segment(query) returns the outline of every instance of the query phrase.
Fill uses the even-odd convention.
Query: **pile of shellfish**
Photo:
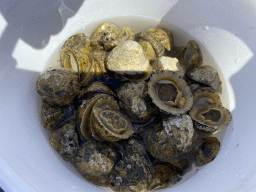
[[[222,83],[217,71],[213,67],[203,64],[203,57],[199,46],[194,40],[190,40],[184,47],[175,47],[173,33],[167,29],[154,28],[144,32],[134,33],[131,28],[118,26],[112,23],[103,23],[94,32],[90,38],[82,33],[75,34],[66,40],[60,51],[61,67],[49,68],[40,74],[36,84],[36,89],[43,101],[41,113],[42,125],[47,129],[51,131],[50,142],[53,147],[65,160],[70,162],[81,174],[85,179],[94,184],[105,187],[111,187],[113,191],[132,191],[137,192],[161,189],[169,187],[179,182],[182,178],[194,165],[199,167],[210,163],[217,155],[220,149],[220,141],[215,137],[215,133],[226,128],[232,119],[231,114],[227,108],[223,107],[220,98],[222,90]]]

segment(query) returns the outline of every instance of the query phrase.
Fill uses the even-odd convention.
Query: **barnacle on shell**
[[[203,105],[201,106],[197,105],[193,107],[189,113],[191,117],[195,122],[195,127],[201,130],[209,132],[214,132],[224,128],[225,127],[229,124],[232,118],[230,111],[228,109],[221,106],[215,103],[208,103],[207,105]]]
[[[184,113],[191,109],[191,108],[193,104],[193,97],[191,93],[190,89],[185,80],[184,80],[174,72],[170,71],[161,71],[152,75],[148,84],[148,92],[154,104],[161,110],[166,113],[172,114],[175,115],[179,115]]]

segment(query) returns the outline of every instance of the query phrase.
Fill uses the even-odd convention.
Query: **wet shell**
[[[146,32],[140,32],[136,34],[136,37],[139,39],[143,39],[147,41],[151,44],[154,49],[156,53],[157,57],[162,56],[164,55],[165,49],[160,42],[159,42],[148,32],[144,33]]]
[[[204,87],[197,89],[193,94],[193,106],[197,106],[196,105],[200,106],[205,105],[209,103],[215,103],[221,106],[222,105],[218,92],[210,88],[206,87]]]
[[[110,50],[121,43],[127,40],[134,40],[135,35],[131,28],[127,27],[123,28],[112,23],[103,23],[103,24],[99,26],[93,34],[92,39],[92,44],[93,46],[102,47],[106,50],[108,51]]]
[[[103,74],[104,75],[102,76],[107,75],[107,70],[105,64],[105,60],[107,56],[107,53],[109,52],[102,50],[95,50],[91,52],[91,54],[95,60],[98,64]]]
[[[181,67],[178,59],[177,58],[173,58],[165,56],[160,56],[162,57],[158,57],[156,61],[153,64],[153,72],[158,72],[166,70],[172,71],[176,72],[179,76],[183,78],[185,74],[185,72],[182,67]]]
[[[194,68],[197,67],[201,66],[203,63],[203,58],[200,47],[199,46],[194,40],[190,40],[187,44],[186,46],[181,49],[181,64],[183,67],[185,71],[189,71],[189,70]]]
[[[51,104],[62,105],[68,105],[72,103],[74,99],[79,93],[80,89],[80,85],[78,82],[78,78],[77,74],[70,70],[62,68],[49,68],[40,74],[36,83],[36,89],[39,94],[43,99]]]
[[[171,164],[164,162],[155,163],[153,164],[154,170],[154,177],[150,185],[149,189],[152,190],[157,190],[162,189],[173,186],[174,185],[179,182],[182,178],[180,177],[175,169]]]
[[[52,105],[48,104],[47,102],[43,102],[41,112],[41,117],[42,123],[44,127],[44,128],[49,129],[51,130],[55,128],[65,115],[63,110],[60,106]]]
[[[121,156],[114,147],[108,144],[99,143],[95,141],[89,141],[83,146],[79,152],[75,162],[73,163],[75,167],[82,175],[84,177],[89,181],[94,184],[101,186],[110,186],[109,174],[110,174],[114,166],[121,158]]]
[[[161,161],[168,162],[170,162],[177,159],[182,153],[177,149],[176,144],[171,139],[163,128],[162,124],[160,124],[154,123],[149,129],[146,134],[146,136],[144,139],[147,151],[155,158]]]
[[[125,116],[121,113],[118,111],[109,110],[102,107],[94,107],[92,111],[93,115],[92,116],[93,129],[95,130],[99,137],[103,138],[108,141],[113,142],[120,140],[129,138],[134,132],[133,126],[129,118]]]
[[[86,87],[81,89],[81,90],[80,94],[78,98],[79,100],[84,99],[85,99],[96,94],[97,93],[102,93],[111,95],[115,97],[116,97],[116,95],[112,89],[111,90],[107,84],[100,81],[96,81],[90,84]]]
[[[220,149],[220,143],[218,139],[214,137],[209,137],[211,138],[206,138],[201,140],[196,147],[194,153],[195,158],[196,162],[196,166],[202,166],[207,164],[214,160],[218,154]]]
[[[221,93],[222,91],[222,83],[220,80],[218,73],[213,67],[205,65],[200,67],[194,68],[187,73],[187,76],[193,80],[200,83],[204,84]]]
[[[192,149],[193,145],[192,145],[195,139],[193,124],[192,120],[189,115],[182,114],[182,115],[174,117],[172,117],[172,116],[167,119],[163,120],[163,128],[166,132],[169,138],[170,136],[171,140],[174,140],[172,142],[176,144],[177,150],[183,152],[183,153],[186,152],[190,151]]]
[[[115,101],[112,96],[105,94],[99,93],[92,97],[92,98],[84,100],[78,109],[78,123],[81,133],[85,139],[90,140],[92,137],[92,133],[91,129],[92,129],[91,125],[90,121],[91,123],[90,117],[91,119],[91,113],[92,109],[98,100],[103,99],[101,98],[108,99],[107,101],[111,101],[110,100],[113,102],[109,102],[108,105],[111,105],[112,108],[116,110],[119,110],[118,104]]]
[[[66,41],[63,46],[62,49],[65,47],[66,47],[72,50],[77,50],[85,53],[89,53],[91,49],[90,44],[90,40],[86,35],[82,33],[77,33],[79,34],[76,34],[72,36],[67,40]]]
[[[78,72],[79,70],[78,71],[78,66],[74,53],[71,49],[67,47],[63,47],[61,50],[61,54],[60,52],[61,58],[61,63],[63,68],[64,66],[64,68],[73,70],[74,72]]]
[[[113,191],[118,192],[122,192],[120,191],[127,192],[147,192],[148,190],[148,186],[152,179],[152,173],[151,171],[150,164],[145,157],[138,154],[131,154],[133,155],[129,155],[122,160],[119,161],[113,169],[113,170],[110,176],[111,182],[111,187]]]
[[[126,113],[131,119],[133,121],[137,123],[141,123],[146,122],[153,118],[154,115],[156,111],[156,109],[148,95],[148,86],[146,82],[144,81],[138,81],[140,82],[135,82],[127,83],[123,86],[122,86],[118,92],[118,97],[120,101],[119,104],[120,106]]]
[[[73,161],[77,154],[78,146],[78,135],[76,131],[76,126],[74,122],[73,121],[69,121],[61,126],[59,129],[52,131],[50,136],[49,140],[54,149],[62,156],[64,160],[69,161]]]
[[[144,146],[144,144],[140,137],[138,136],[131,136],[129,139],[124,142],[124,146],[125,150],[129,155],[133,154],[137,154],[144,155],[146,154],[146,150]]]
[[[156,59],[156,54],[153,47],[152,46],[149,42],[141,39],[138,43],[142,46],[143,49],[145,54],[149,61],[152,61]]]
[[[166,31],[168,30],[157,28],[152,29],[148,30],[148,31],[157,41],[161,43],[163,47],[165,47],[169,52],[174,46],[174,38],[171,32],[172,31]]]
[[[191,93],[190,89],[185,80],[184,80],[180,77],[175,72],[169,71],[162,71],[152,75],[148,84],[148,92],[154,104],[161,110],[166,113],[174,115],[179,115],[185,113],[189,110],[190,110],[193,104],[193,97]]]
[[[227,126],[228,126],[232,119],[232,116],[229,110],[217,104],[213,103],[209,103],[209,104],[201,106],[198,106],[198,105],[192,108],[192,109],[189,113],[192,119],[196,121],[195,123],[195,127],[201,130],[209,132],[214,132],[224,128]]]

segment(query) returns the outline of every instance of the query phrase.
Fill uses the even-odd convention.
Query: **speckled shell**
[[[187,73],[187,76],[191,79],[197,82],[204,84],[221,93],[222,91],[222,83],[220,80],[218,73],[213,67],[205,65],[200,67],[194,68]]]
[[[71,121],[69,121],[56,130],[52,131],[49,139],[51,144],[56,151],[62,156],[64,160],[69,161],[73,161],[77,154],[78,146],[78,134],[77,134],[75,122]]]
[[[150,166],[150,164],[145,157],[138,154],[131,154],[133,155],[129,155],[122,160],[117,163],[112,172],[110,176],[111,182],[111,187],[113,191],[118,192],[125,191],[140,192],[144,192],[148,191],[148,186],[152,179],[152,172]]]
[[[48,68],[48,69],[40,74],[36,83],[36,89],[39,94],[43,99],[51,104],[62,105],[68,105],[72,103],[74,99],[78,94],[80,90],[80,85],[78,81],[78,78],[77,74],[70,70],[62,68]]]
[[[148,95],[148,86],[146,82],[144,81],[138,81],[140,82],[135,82],[127,83],[123,86],[122,86],[118,92],[118,97],[120,101],[119,104],[120,106],[126,113],[131,119],[133,121],[137,123],[143,123],[148,121],[153,118],[157,110],[155,106],[153,104],[151,100]]]
[[[106,186],[104,187],[110,186],[110,182],[109,175],[111,172],[114,166],[121,158],[121,156],[113,146],[105,143],[100,143],[96,141],[87,141],[89,142],[85,143],[79,151],[77,157],[73,163],[75,167],[81,174],[84,177],[89,181],[94,184],[101,186]]]

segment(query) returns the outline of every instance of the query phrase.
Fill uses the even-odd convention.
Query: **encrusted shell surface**
[[[146,150],[144,146],[144,144],[142,140],[139,136],[131,136],[129,139],[124,142],[124,147],[126,152],[131,155],[132,154],[137,154],[144,155],[146,154]]]
[[[108,110],[110,109],[105,109],[101,107],[94,107],[92,111],[92,123],[94,127],[93,128],[98,135],[99,137],[103,138],[107,141],[113,142],[129,138],[134,132],[133,126],[129,118],[124,115],[118,111]]]
[[[176,161],[180,156],[186,152],[187,151],[182,151],[177,148],[177,140],[181,140],[178,137],[178,134],[174,135],[171,135],[166,132],[161,123],[154,123],[149,129],[146,134],[146,137],[144,138],[147,151],[155,158],[161,161],[168,162]],[[177,136],[176,138],[173,137]]]
[[[143,49],[140,44],[134,41],[128,40],[114,48],[108,55],[106,63],[107,69],[118,74],[123,75],[133,75],[131,76],[141,75],[148,71],[149,66],[150,68],[149,61],[145,56]]]
[[[200,106],[205,105],[209,103],[217,103],[218,105],[222,105],[219,95],[219,93],[212,89],[208,87],[200,87],[202,88],[198,88],[193,94],[193,106],[197,106],[196,105]]]
[[[194,40],[190,40],[185,47],[183,47],[181,51],[181,55],[180,60],[181,58],[181,64],[183,67],[185,71],[189,71],[189,70],[194,68],[197,67],[201,66],[203,63],[203,58],[200,47],[199,46]]]
[[[140,32],[136,34],[136,37],[139,39],[143,39],[147,41],[151,44],[154,49],[156,53],[157,57],[162,56],[164,55],[165,49],[162,44],[155,39],[149,32]]]
[[[127,40],[134,40],[135,35],[133,31],[129,27],[125,27],[123,28],[112,23],[104,23],[98,27],[93,34],[92,39],[92,45],[94,46],[101,47],[108,51],[110,50],[121,43]]]
[[[154,104],[161,110],[166,113],[174,115],[179,115],[185,113],[189,110],[190,110],[193,104],[193,97],[189,87],[186,82],[186,81],[181,78],[177,73],[170,71],[162,71],[152,75],[148,84],[148,92]]]
[[[194,154],[196,162],[195,161],[196,166],[202,166],[207,164],[214,160],[218,154],[220,149],[220,143],[218,139],[214,137],[210,137],[208,138],[202,139],[197,145],[195,149]]]
[[[36,89],[39,94],[43,99],[51,104],[62,105],[68,105],[72,103],[74,99],[78,94],[80,90],[80,85],[78,81],[78,77],[77,74],[70,70],[62,68],[49,68],[40,74],[36,83]]]
[[[62,156],[64,160],[69,161],[73,161],[77,154],[78,146],[78,134],[77,134],[75,122],[71,121],[68,122],[64,124],[56,130],[52,131],[50,136],[49,140],[54,149]]]
[[[142,46],[143,49],[145,54],[149,61],[152,61],[156,59],[156,54],[154,49],[150,43],[148,41],[140,39],[138,43]]]
[[[157,190],[166,188],[176,184],[177,183],[182,179],[178,174],[174,167],[170,164],[165,162],[158,162],[160,163],[155,163],[153,164],[154,170],[154,176],[149,188],[151,190]]]
[[[131,119],[133,121],[137,123],[141,123],[146,122],[153,118],[154,115],[156,111],[156,109],[148,95],[148,86],[146,82],[144,81],[138,81],[140,82],[135,82],[127,83],[123,86],[122,86],[118,92],[118,97],[120,101],[119,104],[120,106],[126,113]]]
[[[147,192],[148,190],[148,186],[152,179],[152,174],[150,166],[150,164],[145,157],[138,154],[131,154],[133,155],[129,155],[122,160],[119,161],[113,169],[113,170],[110,177],[111,181],[111,187],[113,191],[118,192],[122,192],[120,191],[127,192]]]
[[[229,110],[215,103],[209,103],[209,104],[201,106],[196,105],[198,106],[193,107],[189,113],[192,119],[195,120],[195,127],[201,130],[209,132],[214,132],[224,128],[229,125],[232,119],[232,116]]]
[[[110,182],[109,175],[114,167],[114,166],[121,158],[121,156],[114,147],[108,144],[105,144],[94,141],[90,141],[86,143],[83,146],[80,150],[77,157],[75,162],[73,164],[75,167],[82,175],[84,177],[89,181],[94,184],[102,186],[110,186]]]
[[[182,115],[174,117],[172,117],[172,116],[167,119],[163,120],[163,128],[166,132],[168,136],[169,137],[170,137],[173,143],[175,143],[178,150],[183,152],[187,152],[191,150],[193,146],[194,145],[192,145],[195,138],[193,124],[192,120],[189,115],[182,114]]]
[[[90,44],[91,43],[89,38],[84,34],[83,33],[80,33],[76,34],[68,38],[70,39],[66,40],[62,48],[66,47],[72,50],[78,50],[85,53],[89,53],[91,49]]]
[[[53,129],[54,129],[65,115],[63,110],[62,107],[54,105],[50,105],[49,103],[45,102],[43,102],[41,112],[41,117],[42,123],[44,128],[52,130]]]
[[[158,72],[166,70],[173,71],[177,73],[180,77],[184,77],[185,73],[185,72],[182,67],[181,67],[178,59],[176,58],[169,57],[165,56],[160,56],[162,57],[158,57],[153,64],[153,72]]]
[[[147,31],[157,40],[157,41],[161,43],[163,47],[165,47],[169,52],[174,46],[174,38],[171,32],[172,31],[165,30],[167,29],[154,28]]]
[[[222,83],[220,80],[218,73],[213,67],[205,65],[200,67],[194,68],[187,73],[187,76],[193,80],[200,83],[204,84],[221,93],[222,91]]]

